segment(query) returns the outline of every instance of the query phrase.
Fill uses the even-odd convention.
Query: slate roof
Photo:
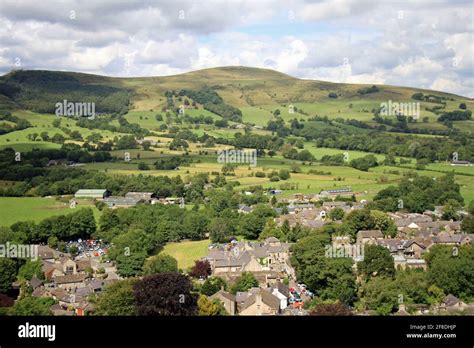
[[[61,284],[76,283],[84,281],[86,276],[85,274],[71,274],[67,275],[54,277],[56,278],[54,280],[56,284]]]
[[[383,235],[381,231],[379,230],[362,230],[357,233],[357,237],[360,238],[371,238],[369,237],[378,238],[383,238]]]

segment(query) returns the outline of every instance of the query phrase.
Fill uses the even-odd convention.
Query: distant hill
[[[219,94],[227,104],[251,112],[256,107],[266,109],[267,114],[276,108],[291,104],[299,104],[310,114],[326,114],[333,117],[358,118],[362,112],[369,113],[371,107],[389,100],[403,102],[416,101],[411,98],[416,92],[443,98],[446,102],[445,111],[456,110],[461,102],[467,104],[468,109],[472,110],[474,103],[472,99],[447,93],[414,88],[383,85],[378,85],[375,92],[363,94],[363,90],[371,90],[371,85],[348,84],[298,79],[273,70],[245,67],[221,67],[195,71],[172,76],[154,77],[119,78],[69,72],[34,70],[17,70],[0,77],[0,108],[10,109],[15,108],[49,113],[54,112],[54,104],[65,99],[69,101],[96,102],[97,112],[125,113],[129,110],[142,111],[157,111],[166,105],[165,91],[171,90],[211,88]],[[423,110],[437,105],[432,103],[422,103]],[[359,110],[352,109],[352,102],[361,104]],[[319,108],[318,104],[326,105],[328,108]],[[426,113],[433,118],[437,115]]]

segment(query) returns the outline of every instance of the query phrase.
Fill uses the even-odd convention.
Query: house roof
[[[139,201],[139,200],[135,198],[113,196],[115,197],[108,197],[104,199],[104,203],[105,203],[110,206],[110,205],[117,206],[117,205],[124,206],[132,206],[136,205]]]
[[[29,282],[32,288],[35,289],[41,285],[42,285],[42,281],[39,279],[35,277],[32,277],[30,281]]]
[[[228,292],[221,289],[216,293],[211,296],[210,295],[210,299],[218,299],[223,298],[227,300],[235,302],[236,300],[236,296]]]
[[[281,282],[279,281],[277,281],[274,286],[275,290],[276,289],[282,294],[287,297],[289,296],[289,287]]]
[[[378,238],[383,238],[383,235],[381,231],[379,230],[362,230],[357,233],[357,237],[364,238],[371,238],[369,237]]]
[[[269,237],[265,239],[265,243],[276,243],[280,242],[278,238],[271,236],[273,237]]]
[[[444,298],[443,303],[448,306],[453,306],[460,302],[460,300],[458,298],[451,294],[449,294]]]
[[[105,189],[80,189],[74,194],[79,195],[101,195],[105,194],[107,190]]]
[[[323,202],[322,206],[325,207],[333,207],[331,206],[338,207],[342,207],[347,205],[347,202],[335,201],[331,201],[329,202]]]
[[[131,198],[139,200],[150,200],[154,194],[153,192],[129,192],[125,194],[125,198]]]
[[[54,277],[56,278],[54,280],[56,284],[61,284],[76,283],[84,281],[86,276],[85,274],[71,274],[67,275]]]
[[[264,303],[271,308],[275,310],[279,310],[280,306],[280,301],[278,297],[272,294],[272,293],[265,289],[258,289],[258,291],[257,291],[251,295],[245,300],[240,309],[240,311],[244,310],[252,305],[256,302],[257,298],[257,296],[261,296],[262,302]]]

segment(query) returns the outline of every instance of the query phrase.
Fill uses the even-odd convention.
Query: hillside
[[[270,120],[275,120],[274,115],[276,109],[286,123],[295,118],[301,120],[316,116],[327,117],[331,120],[354,120],[365,123],[355,132],[367,126],[373,128],[382,126],[389,130],[393,127],[388,123],[374,120],[374,111],[380,108],[381,103],[394,102],[420,102],[420,120],[406,124],[404,132],[425,133],[441,135],[447,135],[451,128],[469,134],[474,134],[474,121],[470,119],[442,123],[437,120],[442,113],[459,110],[460,104],[464,103],[469,111],[474,108],[474,100],[448,93],[405,87],[378,85],[375,89],[369,85],[347,84],[298,79],[273,70],[244,67],[222,67],[201,70],[172,76],[152,77],[118,78],[71,72],[17,70],[0,77],[0,110],[9,110],[23,118],[26,111],[42,114],[53,114],[57,103],[65,99],[72,102],[96,102],[96,112],[113,116],[107,122],[118,126],[117,116],[125,115],[126,120],[149,130],[158,131],[162,122],[155,120],[155,115],[169,109],[176,109],[182,102],[180,97],[166,98],[166,92],[187,90],[197,92],[207,88],[218,96],[232,113],[232,108],[242,114],[229,120],[257,126],[265,127]],[[193,102],[194,106],[186,106],[186,115],[193,117],[209,117],[215,120],[223,116],[214,108],[210,108],[183,95],[189,101]],[[44,126],[43,117],[29,115],[27,119],[35,126]],[[411,96],[422,93],[425,100],[415,100]],[[0,135],[0,144],[6,140],[4,135]],[[19,141],[25,142],[24,136],[20,134]],[[294,112],[289,111],[292,104]],[[22,132],[20,128],[13,133]],[[434,97],[434,101],[425,98]]]
[[[164,102],[163,94],[166,90],[197,89],[207,86],[216,90],[228,104],[238,107],[256,106],[270,104],[328,102],[328,92],[336,93],[339,100],[353,101],[358,100],[377,101],[382,100],[403,101],[408,102],[414,93],[434,94],[457,101],[464,101],[468,103],[474,103],[471,99],[447,93],[406,87],[379,85],[380,91],[372,94],[360,95],[357,90],[371,85],[347,84],[298,79],[273,70],[244,67],[220,67],[200,70],[177,75],[160,77],[117,78],[70,72],[59,72],[35,70],[31,71],[23,70],[15,71],[0,77],[0,99],[4,94],[10,99],[14,99],[1,85],[19,85],[45,88],[52,91],[67,88],[89,89],[90,93],[95,92],[93,88],[99,87],[108,92],[117,92],[117,89],[131,92],[135,110],[148,110],[152,108],[159,108]]]

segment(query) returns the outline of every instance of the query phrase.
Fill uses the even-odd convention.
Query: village
[[[251,273],[257,280],[259,285],[244,292],[232,293],[221,289],[209,298],[221,302],[228,315],[308,315],[305,303],[312,300],[314,295],[307,286],[299,281],[291,262],[291,243],[283,242],[273,236],[260,241],[250,241],[233,239],[227,243],[213,243],[209,245],[207,255],[201,259],[209,263],[212,277],[220,277],[231,285],[244,273]],[[44,245],[38,245],[38,256],[42,264],[43,277],[33,277],[27,284],[33,297],[51,297],[58,302],[50,308],[54,315],[74,315],[81,316],[93,313],[94,301],[107,286],[122,279],[118,274],[114,262],[108,261],[106,257],[110,245],[98,240],[78,240],[67,245],[67,253]],[[379,245],[389,250],[397,269],[426,269],[427,265],[422,255],[436,245],[446,245],[451,247],[454,254],[461,246],[474,243],[474,235],[462,233],[460,221],[446,221],[441,219],[442,206],[432,211],[427,211],[422,214],[398,212],[388,214],[395,224],[397,231],[395,236],[388,238],[379,230],[358,230],[355,240],[343,235],[333,236],[331,244],[326,246],[326,257],[348,257],[353,259],[355,272],[358,263],[364,259],[364,245]],[[315,195],[294,194],[290,199],[280,199],[288,205],[284,208],[275,208],[278,215],[273,219],[277,227],[287,223],[291,228],[298,225],[312,229],[319,228],[330,222],[329,216],[334,209],[341,209],[346,213],[366,207],[367,201],[358,202],[331,200],[354,194],[350,189],[325,190]],[[89,198],[102,201],[112,209],[128,207],[138,204],[178,204],[181,200],[173,198],[157,199],[149,192],[129,192],[123,197],[108,197],[105,190],[78,190],[74,199]],[[442,303],[429,309],[426,305],[419,305],[418,314],[468,312],[474,313],[474,303],[466,303],[448,293]],[[238,214],[249,214],[254,207],[240,204]],[[401,302],[397,315],[408,315]],[[21,292],[26,289],[17,283],[12,285]],[[318,208],[314,203],[322,198],[324,202]],[[360,315],[368,313],[353,313]]]

